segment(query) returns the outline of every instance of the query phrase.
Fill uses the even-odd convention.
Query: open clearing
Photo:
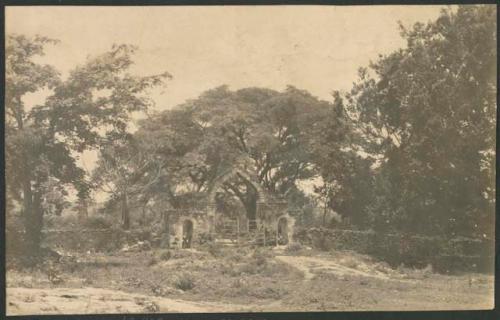
[[[119,290],[111,290],[96,288],[61,288],[41,289],[19,288],[9,288],[7,293],[9,298],[9,314],[15,314],[60,313],[64,314],[85,313],[128,313],[159,312],[165,313],[170,312],[186,312],[190,313],[205,312],[249,311],[249,306],[243,306],[201,302],[188,301],[127,293]]]
[[[445,275],[433,273],[430,269],[418,270],[403,268],[393,269],[368,257],[350,252],[331,252],[325,253],[303,250],[292,255],[283,251],[226,248],[213,252],[186,250],[161,250],[141,252],[122,252],[114,254],[80,254],[53,267],[57,271],[59,282],[49,281],[46,269],[42,268],[20,271],[7,271],[7,310],[9,315],[34,314],[86,313],[221,312],[298,311],[391,310],[413,310],[488,309],[493,307],[493,276],[481,274]]]

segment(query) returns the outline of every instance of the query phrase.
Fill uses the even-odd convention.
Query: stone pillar
[[[163,210],[163,229],[161,235],[161,247],[166,248],[170,248],[170,217],[171,213],[169,210],[165,210],[164,212]]]

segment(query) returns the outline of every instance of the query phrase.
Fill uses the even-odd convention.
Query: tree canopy
[[[401,35],[407,40],[407,47],[382,57],[369,67],[374,76],[369,76],[366,70],[362,71],[360,80],[347,96],[348,107],[356,116],[356,126],[363,129],[363,137],[368,150],[383,157],[381,166],[378,170],[379,180],[385,187],[375,187],[376,193],[385,200],[373,213],[384,217],[393,227],[421,233],[429,233],[492,235],[492,222],[494,211],[494,170],[496,110],[496,8],[485,6],[462,6],[455,12],[445,9],[436,21],[426,24],[418,23],[409,29],[401,27]]]
[[[72,70],[68,78],[63,80],[52,66],[37,64],[34,58],[44,54],[44,46],[58,42],[41,36],[31,38],[21,35],[8,35],[6,40],[6,150],[7,186],[10,194],[23,202],[23,212],[29,245],[35,255],[38,250],[41,229],[43,225],[44,206],[51,187],[55,181],[62,185],[72,185],[77,189],[80,199],[88,196],[90,186],[84,170],[78,166],[76,160],[81,152],[90,148],[95,148],[105,141],[125,132],[131,112],[143,110],[151,103],[144,92],[147,88],[159,85],[166,79],[170,77],[168,73],[145,77],[133,76],[126,71],[132,63],[131,56],[136,48],[126,45],[113,46],[109,52],[87,60],[85,64]],[[51,93],[42,104],[34,106],[25,106],[23,99],[26,94],[35,92],[45,88],[51,89]]]
[[[254,177],[238,174],[218,185],[221,211],[243,206],[248,217],[255,217],[259,194],[255,183],[271,195],[310,213],[310,206],[321,204],[323,212],[336,212],[354,227],[451,236],[492,237],[494,233],[496,89],[496,9],[491,6],[461,6],[443,11],[437,20],[401,28],[401,35],[406,41],[405,47],[378,58],[367,67],[359,70],[359,78],[348,93],[333,90],[331,99],[325,101],[291,85],[281,91],[254,87],[232,90],[227,85],[214,88],[172,109],[150,114],[139,122],[137,132],[130,131],[131,114],[147,110],[152,105],[147,89],[163,84],[171,76],[167,73],[139,77],[129,73],[136,47],[116,44],[106,53],[89,59],[82,65],[75,67],[64,80],[52,66],[35,62],[47,45],[56,45],[58,41],[38,36],[7,35],[6,43],[6,163],[8,200],[21,202],[26,231],[34,248],[38,242],[44,214],[50,204],[60,212],[67,194],[62,186],[73,185],[81,199],[87,198],[92,188],[106,188],[111,195],[109,204],[120,204],[124,228],[130,227],[129,201],[146,204],[165,201],[175,209],[200,200],[200,194],[208,194],[219,176],[242,166]],[[99,150],[99,159],[91,178],[76,163],[80,154],[89,149]],[[26,106],[23,99],[26,94],[49,89],[49,95],[40,105]],[[319,182],[305,191],[300,183],[313,181]]]

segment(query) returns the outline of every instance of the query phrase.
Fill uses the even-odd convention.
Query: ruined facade
[[[174,213],[175,220],[172,224],[170,238],[170,246],[181,248],[189,248],[208,241],[213,241],[231,245],[286,245],[292,241],[295,220],[288,212],[286,201],[280,199],[266,192],[260,185],[254,175],[249,174],[247,170],[237,168],[229,171],[216,179],[207,195],[202,209],[182,210]],[[223,183],[237,175],[250,182],[257,191],[258,195],[255,219],[249,219],[244,211],[234,212],[230,218],[217,211],[215,198],[217,191]]]

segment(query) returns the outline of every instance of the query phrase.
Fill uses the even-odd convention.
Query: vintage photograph
[[[221,6],[5,6],[5,124],[6,315],[360,311],[478,310],[494,308],[496,109],[497,79],[497,5],[388,5],[366,6],[305,5]]]

